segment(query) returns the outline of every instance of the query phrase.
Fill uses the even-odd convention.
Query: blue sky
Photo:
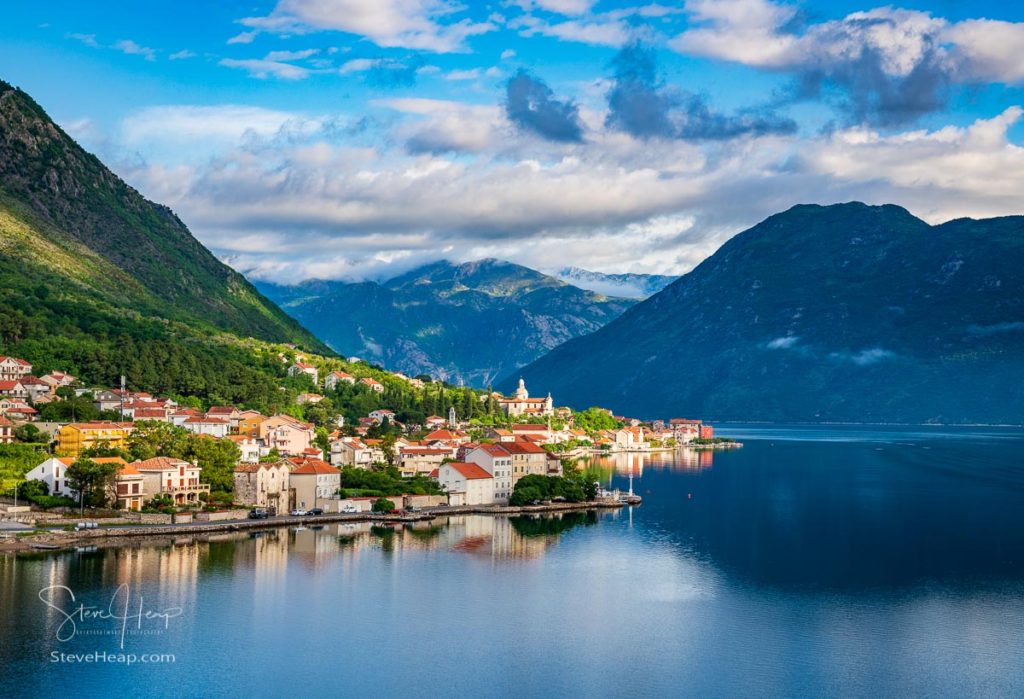
[[[993,2],[773,2],[769,0],[666,0],[648,4],[602,0],[521,0],[461,4],[444,0],[281,0],[239,3],[52,2],[9,6],[0,30],[0,77],[30,92],[65,129],[146,195],[171,206],[215,253],[250,275],[281,280],[380,277],[433,259],[495,256],[550,270],[570,264],[602,271],[684,273],[736,232],[793,203],[858,200],[899,203],[930,221],[1017,213],[1024,172],[1020,107],[1024,102],[1024,8]]]

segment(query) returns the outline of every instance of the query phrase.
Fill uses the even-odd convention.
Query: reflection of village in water
[[[495,516],[473,515],[443,517],[432,521],[389,525],[379,522],[337,523],[188,537],[182,537],[169,543],[103,548],[71,553],[0,557],[0,587],[13,580],[18,559],[44,565],[40,582],[61,586],[69,577],[80,577],[84,568],[96,568],[87,575],[99,588],[112,590],[124,583],[145,588],[149,597],[158,597],[162,604],[187,607],[195,600],[199,575],[215,574],[221,567],[228,575],[250,568],[258,591],[271,593],[292,565],[307,569],[333,566],[345,569],[357,567],[364,554],[388,555],[397,563],[403,555],[433,551],[452,552],[478,560],[505,561],[538,559],[568,530],[620,517],[620,511],[578,511],[540,516]]]
[[[642,477],[645,469],[676,471],[699,471],[712,468],[715,450],[711,449],[680,448],[673,452],[651,453],[634,452],[630,453],[622,452],[583,460],[584,465],[598,469],[610,484],[614,475],[638,478]]]
[[[394,557],[418,551],[449,551],[479,560],[505,561],[537,559],[558,542],[562,534],[576,527],[595,524],[603,519],[632,518],[632,507],[611,511],[578,511],[540,516],[500,516],[472,515],[441,517],[432,521],[389,525],[378,522],[337,523],[307,526],[178,538],[170,543],[113,547],[70,554],[40,554],[44,564],[41,580],[57,586],[66,579],[68,567],[95,568],[94,581],[107,590],[125,583],[149,588],[149,594],[157,592],[163,603],[186,607],[194,600],[199,573],[222,567],[226,570],[252,568],[256,584],[268,593],[280,579],[290,561],[306,568],[318,568],[327,564],[356,567],[362,553],[375,551]],[[713,467],[714,450],[683,449],[668,454],[620,453],[586,460],[584,465],[598,470],[605,485],[610,488],[615,478],[641,479],[645,470],[700,471]],[[0,557],[0,589],[15,572],[16,556]]]

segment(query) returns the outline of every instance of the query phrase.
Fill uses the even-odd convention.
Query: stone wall
[[[142,513],[131,511],[127,511],[122,514],[123,518],[133,523],[156,525],[167,525],[172,524],[172,516],[168,514],[158,514]]]
[[[197,512],[194,517],[195,521],[210,522],[241,519],[247,518],[248,514],[248,510],[242,509],[232,510],[213,512]]]

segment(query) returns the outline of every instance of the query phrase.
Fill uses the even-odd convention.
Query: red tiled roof
[[[138,470],[176,470],[181,466],[185,466],[191,468],[196,468],[193,464],[179,459],[163,456],[159,456],[143,461],[139,461],[132,463]]]
[[[511,428],[515,431],[547,431],[548,429],[547,425],[541,424],[516,424]]]
[[[31,363],[25,360],[16,357],[6,356],[0,356],[0,362],[3,362],[7,360],[10,360],[20,365],[25,366],[32,367]]]
[[[488,479],[493,476],[480,466],[474,463],[458,462],[451,462],[446,465],[454,469],[467,479]]]
[[[520,442],[516,442],[502,443],[502,447],[511,454],[527,454],[531,453],[536,454],[546,454],[546,451],[542,448],[530,442]]]
[[[305,459],[301,465],[291,471],[292,475],[310,475],[339,474],[340,470],[319,459],[311,459]]]

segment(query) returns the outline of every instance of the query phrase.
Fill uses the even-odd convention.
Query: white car
[[[358,509],[354,505],[348,504],[343,507],[341,511],[343,513],[357,513]]]
[[[290,511],[290,516],[305,516],[308,514],[306,510],[297,508]]]

